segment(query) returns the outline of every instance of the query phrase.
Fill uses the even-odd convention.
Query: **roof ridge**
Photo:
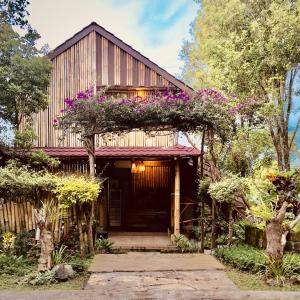
[[[131,55],[136,59],[143,62],[143,63],[150,68],[155,69],[156,72],[163,77],[166,77],[166,79],[179,88],[184,89],[190,91],[194,90],[188,85],[181,80],[177,78],[166,70],[164,69],[144,55],[106,29],[97,23],[94,21],[89,24],[73,35],[73,36],[66,40],[51,51],[50,51],[48,55],[51,60],[72,46],[80,40],[91,32],[94,31],[103,36],[111,42],[115,44],[124,51],[129,52],[124,49],[131,50],[130,56]],[[137,57],[140,56],[140,58]]]

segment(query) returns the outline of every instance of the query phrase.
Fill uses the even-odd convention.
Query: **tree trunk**
[[[53,239],[51,231],[46,229],[47,228],[43,225],[39,225],[40,230],[40,234],[41,252],[40,257],[38,260],[38,271],[45,271],[51,269],[51,254],[54,249]]]
[[[233,233],[233,214],[232,203],[229,203],[229,207],[228,222],[228,243],[227,243],[229,247],[232,243]]]
[[[283,256],[284,246],[282,243],[283,232],[283,228],[282,224],[284,220],[287,207],[288,207],[288,202],[284,201],[279,210],[276,216],[267,224],[266,231],[267,247],[266,251],[271,263],[274,263],[279,266],[282,262]]]
[[[94,179],[96,171],[95,168],[95,134],[87,136],[84,139],[84,143],[87,151],[88,153],[89,161],[90,177]],[[87,233],[88,241],[89,253],[94,254],[93,236],[92,229],[94,214],[94,202],[89,205],[90,210],[87,214],[87,222],[88,231]]]
[[[80,255],[82,259],[85,255],[85,247],[83,235],[82,224],[82,213],[81,206],[77,205],[76,207],[77,215],[77,226],[79,235],[80,249]]]
[[[282,263],[284,247],[281,242],[283,231],[283,229],[282,224],[277,222],[275,218],[267,225],[266,230],[267,248],[266,250],[269,258],[271,262],[274,262],[279,265]]]
[[[44,207],[44,209],[36,210],[35,208],[34,213],[34,217],[36,224],[36,228],[40,229],[39,230],[39,238],[41,246],[41,250],[40,257],[38,260],[38,271],[45,271],[50,269],[51,267],[51,256],[52,252],[54,249],[53,239],[53,235],[50,226],[47,221],[48,217]]]
[[[87,233],[88,243],[89,253],[93,255],[94,255],[94,249],[93,226],[93,218],[94,204],[93,202],[89,204],[87,208],[88,212],[87,213],[87,226],[88,224]]]
[[[216,226],[215,209],[215,201],[216,200],[212,199],[212,205],[211,209],[212,213],[212,227],[211,232],[212,230],[211,243],[211,247],[212,249],[216,248]]]
[[[95,176],[95,140],[95,136],[94,135],[84,136],[84,143],[86,150],[88,154],[89,162],[89,167],[90,175],[93,179]]]

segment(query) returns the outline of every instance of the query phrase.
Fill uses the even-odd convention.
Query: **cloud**
[[[121,0],[32,0],[29,8],[30,14],[29,21],[38,31],[42,36],[41,44],[49,43],[50,47],[54,48],[72,36],[78,31],[93,21],[95,21],[159,65],[173,74],[178,73],[182,62],[179,60],[178,55],[182,44],[182,40],[189,37],[189,25],[196,16],[197,6],[192,0],[129,0],[125,1]]]

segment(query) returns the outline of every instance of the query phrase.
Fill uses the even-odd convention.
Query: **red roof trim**
[[[181,145],[174,145],[176,146],[166,148],[160,147],[104,147],[96,148],[96,157],[104,157],[108,158],[119,157],[191,157],[200,156],[200,151],[192,147],[188,147]],[[36,148],[36,150],[42,150],[51,156],[58,157],[87,157],[87,153],[85,148],[65,148],[61,147],[53,148],[46,148]]]

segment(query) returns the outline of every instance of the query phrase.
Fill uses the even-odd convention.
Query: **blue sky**
[[[36,28],[42,37],[40,44],[48,43],[52,49],[70,37],[75,33],[93,21],[104,27],[162,67],[174,74],[179,74],[182,63],[178,57],[179,52],[181,48],[183,39],[189,38],[189,26],[196,16],[199,5],[192,0],[50,0],[32,0],[29,9],[30,14],[29,21],[35,29]]]

